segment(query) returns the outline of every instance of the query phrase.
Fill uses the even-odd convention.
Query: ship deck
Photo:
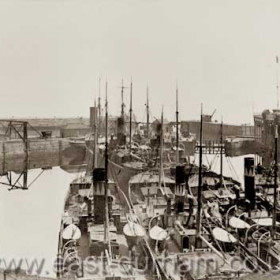
[[[82,266],[80,269],[81,274],[79,279],[83,279],[100,280],[112,277],[115,279],[130,280],[148,280],[149,278],[146,271],[144,274],[141,270],[135,269],[131,262],[129,258],[129,252],[127,242],[125,236],[122,234],[118,234],[114,232],[114,236],[112,236],[117,242],[119,246],[119,257],[114,259],[110,265],[103,257],[96,256],[92,256],[90,250],[90,246],[91,238],[95,238],[97,234],[93,235],[91,233],[94,229],[97,230],[97,233],[101,233],[98,230],[104,226],[102,225],[91,225],[90,223],[88,230],[83,232],[80,240],[79,241],[78,251],[78,255],[82,260]],[[102,239],[104,236],[102,233],[102,236],[97,235]]]
[[[185,279],[214,279],[218,280],[225,279],[233,279],[237,278],[250,272],[251,271],[244,267],[240,267],[241,262],[234,263],[239,267],[233,267],[231,260],[233,258],[229,254],[222,258],[213,252],[211,251],[195,251],[195,252],[172,254],[168,255],[168,257],[158,259],[158,261],[165,270],[168,276],[172,276],[172,280],[181,280],[182,276],[190,278],[182,278]],[[226,275],[229,278],[225,278]]]

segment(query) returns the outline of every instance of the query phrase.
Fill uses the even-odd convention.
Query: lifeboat
[[[230,252],[234,249],[234,245],[237,243],[237,239],[230,233],[223,229],[219,227],[215,227],[212,232],[214,239],[216,239],[222,246],[225,250],[225,251]]]
[[[213,230],[213,235],[215,239],[221,242],[226,243],[236,243],[237,241],[237,239],[231,234],[225,230],[219,227],[215,227]]]
[[[167,240],[168,235],[167,231],[159,226],[157,225],[156,225],[152,227],[149,232],[149,236],[151,240],[155,247],[156,252],[160,252],[163,251],[165,243],[166,238]]]
[[[81,237],[81,232],[79,228],[75,225],[73,224],[68,225],[63,231],[62,234],[62,238],[65,240],[79,240]]]
[[[267,218],[258,218],[252,219],[254,222],[260,226],[265,227],[271,227],[273,224],[273,219],[269,217],[265,217]],[[279,225],[279,222],[276,222],[277,225]]]
[[[150,229],[149,235],[152,240],[159,241],[163,241],[167,238],[168,234],[166,230],[156,225]]]
[[[127,221],[129,221],[125,225],[123,229],[123,232],[127,240],[129,247],[131,248],[138,243],[138,241],[142,239],[145,235],[146,234],[145,230],[140,223],[139,219],[136,215],[132,214],[129,214],[127,217]]]
[[[250,228],[250,225],[246,222],[242,220],[239,218],[233,216],[233,217],[230,218],[229,223],[230,226],[235,229],[244,230]]]

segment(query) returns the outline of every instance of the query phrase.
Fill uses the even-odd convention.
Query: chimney
[[[250,201],[250,208],[253,209],[254,209],[255,205],[255,195],[256,197],[255,190],[255,175],[254,162],[254,158],[250,157],[246,157],[245,159],[244,157],[244,178],[245,194],[245,198]]]
[[[125,122],[123,117],[119,117],[117,120],[117,137],[118,145],[120,145],[121,146],[126,144],[125,127]]]
[[[93,185],[94,206],[94,220],[96,224],[102,224],[106,221],[104,221],[105,213],[105,169],[103,168],[95,168],[92,173]]]
[[[95,123],[97,126],[98,121],[97,118],[98,112],[98,108],[96,107],[90,107],[90,126],[93,130],[94,126]]]
[[[180,165],[176,166],[176,177],[175,196],[176,214],[183,212],[184,210],[185,189],[185,184],[184,186],[185,180],[185,166]]]

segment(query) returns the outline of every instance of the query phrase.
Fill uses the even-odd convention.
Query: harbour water
[[[23,269],[26,259],[29,263],[36,259],[39,263],[44,260],[44,265],[42,275],[54,277],[53,264],[57,253],[58,235],[65,197],[71,181],[79,175],[78,173],[69,174],[58,167],[44,171],[40,177],[33,183],[27,191],[19,190],[8,191],[7,187],[1,186],[0,192],[0,269],[3,265],[3,260],[9,262],[16,257],[17,262],[21,258],[24,260]],[[244,156],[234,158],[224,159],[224,175],[230,176],[239,180],[243,185],[243,168]],[[213,171],[219,172],[220,168],[219,163],[219,156],[211,155],[203,156],[203,163],[206,165],[212,164]],[[35,170],[30,170],[28,175],[30,181],[42,172],[39,168]],[[198,155],[194,160],[198,163]]]
[[[67,173],[58,167],[44,171],[38,179],[32,184],[28,190],[16,190],[8,191],[7,187],[1,185],[0,192],[0,258],[1,262],[0,267],[6,266],[4,260],[8,264],[16,257],[16,263],[23,259],[23,270],[27,265],[26,261],[30,263],[35,260],[39,263],[44,261],[42,275],[49,276],[55,276],[52,267],[54,261],[57,253],[58,236],[64,203],[64,199],[71,180],[78,175]],[[39,168],[35,170],[30,170],[28,174],[30,183],[42,172]]]

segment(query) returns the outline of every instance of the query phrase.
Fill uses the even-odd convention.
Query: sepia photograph
[[[0,280],[280,280],[280,97],[279,93],[280,73],[280,0],[0,0],[0,268]]]

